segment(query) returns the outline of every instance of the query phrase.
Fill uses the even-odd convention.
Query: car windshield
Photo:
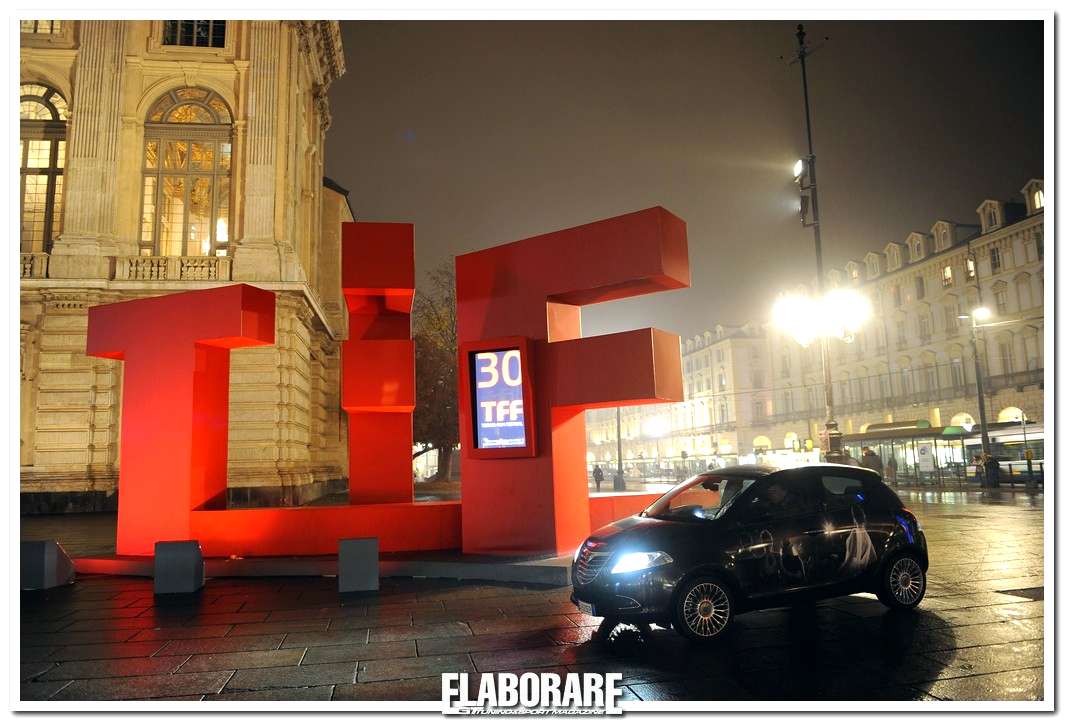
[[[704,473],[689,478],[675,487],[653,503],[643,512],[644,516],[663,519],[712,519],[723,515],[744,490],[765,474],[750,471],[736,472],[723,471],[715,473]]]

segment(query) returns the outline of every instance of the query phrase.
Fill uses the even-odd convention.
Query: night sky
[[[415,222],[419,276],[457,254],[660,204],[687,221],[693,288],[589,307],[584,314],[585,335],[652,325],[687,335],[714,325],[764,318],[782,285],[808,281],[814,274],[812,230],[800,228],[791,167],[805,150],[800,71],[779,59],[795,52],[794,22],[342,22],[348,73],[330,88],[333,124],[327,136],[326,174],[348,189],[357,219]],[[975,224],[975,209],[984,198],[1017,198],[1026,179],[1043,176],[1043,37],[1039,22],[806,22],[809,45],[830,38],[808,61],[826,264],[836,266],[916,230],[926,232],[938,217]]]

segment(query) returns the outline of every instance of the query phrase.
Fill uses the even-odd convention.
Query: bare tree
[[[433,449],[438,451],[438,469],[432,481],[447,479],[450,473],[452,456],[458,440],[457,379],[456,375],[457,345],[454,273],[452,263],[447,263],[431,272],[424,289],[420,289],[416,295],[413,311],[416,375],[416,406],[413,423],[415,443],[424,445],[423,450],[414,454],[414,458]]]

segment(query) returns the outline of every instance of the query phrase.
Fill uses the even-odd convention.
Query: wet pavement
[[[440,673],[466,670],[473,675],[495,671],[621,672],[625,700],[1038,700],[1043,698],[1043,498],[1018,492],[899,492],[926,529],[931,559],[927,596],[916,614],[890,612],[870,595],[855,595],[799,608],[755,612],[737,617],[731,635],[708,648],[696,647],[671,631],[655,627],[644,637],[632,626],[619,626],[604,640],[592,639],[600,620],[580,614],[569,601],[570,590],[418,579],[384,579],[380,593],[339,597],[333,579],[214,579],[193,599],[157,602],[148,579],[84,577],[71,587],[21,595],[21,699],[26,700],[178,699],[209,700],[440,700]],[[98,530],[80,533],[79,542],[91,547]]]

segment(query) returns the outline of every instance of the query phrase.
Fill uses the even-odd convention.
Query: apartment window
[[[1007,338],[1000,341],[998,345],[1000,358],[1002,367],[1002,373],[1008,375],[1013,373],[1014,367],[1013,347],[1012,340]]]
[[[906,348],[906,325],[904,320],[898,320],[896,323],[896,338],[897,348]]]
[[[891,390],[890,375],[886,373],[879,374],[880,397],[885,399],[891,397]]]
[[[216,93],[200,88],[185,87],[166,93],[151,107],[146,124],[142,161],[142,208],[140,238],[140,255],[185,256],[227,255],[229,239],[230,177],[232,147],[231,134],[232,117],[227,105]]]
[[[783,354],[782,359],[781,369],[783,377],[790,377],[791,373],[790,362],[790,354]]]
[[[945,288],[949,288],[953,287],[953,277],[952,266],[946,265],[942,270],[942,286]]]
[[[1038,255],[1038,259],[1042,261],[1043,257],[1044,247],[1043,234],[1042,230],[1036,230],[1034,234],[1036,242],[1036,247]]]
[[[966,260],[966,275],[968,280],[972,280],[976,278],[976,265],[975,260],[971,255]]]
[[[728,419],[727,406],[726,404],[721,404],[719,408],[719,414],[718,423],[726,423]]]
[[[931,340],[932,331],[931,316],[924,314],[918,317],[918,334],[922,342],[926,343]]]
[[[938,389],[937,367],[933,365],[926,365],[923,370],[923,381],[925,390],[930,392]]]
[[[913,249],[912,260],[917,260],[923,257],[923,244],[921,240],[915,238],[913,245]]]
[[[1004,284],[996,284],[993,293],[995,301],[996,309],[999,315],[1005,315],[1008,311],[1008,285]]]
[[[718,363],[723,362],[724,358],[723,350],[719,348],[716,352],[716,359]]]
[[[994,227],[998,225],[998,217],[996,209],[992,207],[988,213],[988,223],[989,227]]]
[[[726,390],[726,376],[723,370],[719,371],[718,378],[718,382],[719,390]]]
[[[923,299],[925,295],[925,281],[923,276],[917,276],[915,279],[915,294],[917,299]]]
[[[999,248],[990,248],[990,255],[991,269],[992,273],[996,273],[1000,271],[1002,266],[1002,255]]]
[[[755,420],[764,420],[766,414],[765,411],[765,402],[761,400],[752,400],[752,415]]]
[[[944,308],[944,324],[945,330],[948,335],[956,335],[958,328],[958,305],[950,304]]]
[[[790,414],[793,410],[793,398],[791,390],[786,390],[783,394],[782,398],[782,402],[783,410],[785,414]]]
[[[63,25],[64,21],[58,20],[20,20],[20,32],[28,34],[59,34],[63,32]]]
[[[892,288],[892,296],[894,305],[897,309],[902,306],[902,300],[901,287],[896,283]]]
[[[63,171],[65,163],[67,121],[69,117],[67,102],[57,90],[41,84],[25,83],[20,86],[20,248],[22,252],[48,252],[61,231],[63,186]]]
[[[900,372],[901,391],[904,396],[910,396],[913,392],[913,373],[911,368],[902,368]]]
[[[222,48],[225,44],[226,20],[163,20],[163,45]]]
[[[752,372],[752,386],[756,389],[760,389],[765,387],[764,372],[760,370],[756,370]]]
[[[1044,190],[1036,190],[1033,195],[1033,209],[1040,209],[1044,207]]]
[[[965,378],[963,361],[959,358],[955,358],[951,360],[950,370],[952,387],[957,388],[962,388],[965,384]]]

